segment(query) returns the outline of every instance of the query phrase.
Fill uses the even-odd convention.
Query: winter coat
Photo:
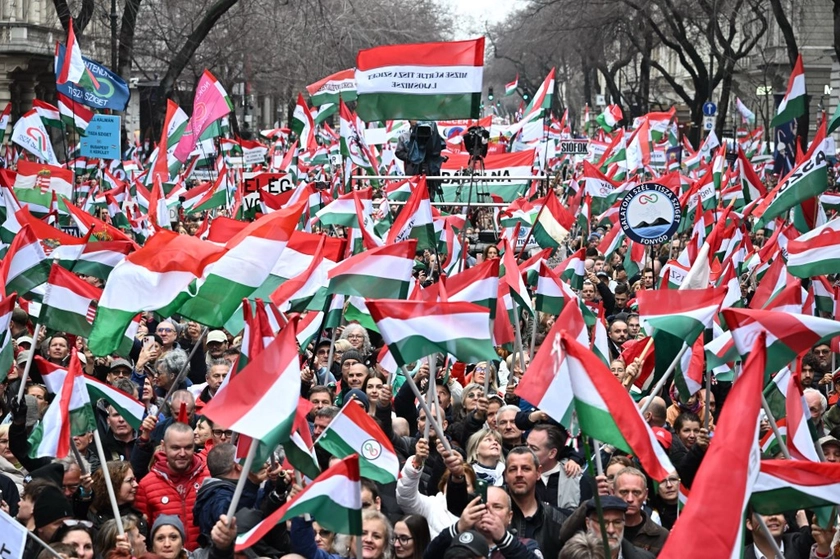
[[[414,468],[410,459],[405,464],[397,482],[396,495],[397,503],[406,514],[415,514],[425,517],[428,523],[431,537],[435,538],[439,533],[458,521],[458,517],[449,512],[445,495],[441,492],[431,496],[421,494],[419,488],[422,471]]]
[[[197,493],[193,510],[193,518],[200,531],[200,543],[203,545],[209,542],[210,532],[222,514],[227,514],[238,480],[232,479],[208,477],[203,482]],[[246,508],[255,508],[259,487],[250,480],[246,480],[237,509]]]
[[[198,549],[199,528],[194,524],[193,509],[198,491],[204,479],[210,476],[205,463],[198,455],[194,455],[192,463],[184,473],[179,474],[171,471],[164,452],[160,451],[155,454],[153,463],[148,474],[141,480],[136,496],[135,507],[147,516],[149,525],[153,525],[157,517],[162,514],[178,515],[187,531],[185,548],[191,550]]]

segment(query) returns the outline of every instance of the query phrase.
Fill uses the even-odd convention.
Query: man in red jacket
[[[149,524],[152,525],[157,517],[162,514],[178,515],[188,531],[184,547],[190,551],[198,548],[199,528],[193,524],[193,506],[196,498],[196,494],[204,479],[209,476],[204,460],[194,452],[193,431],[189,425],[175,422],[166,429],[163,441],[163,450],[156,453],[148,475],[142,479],[137,492],[135,506],[147,516]]]

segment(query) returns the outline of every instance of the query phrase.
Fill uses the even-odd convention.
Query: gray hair
[[[134,382],[127,378],[118,378],[113,384],[114,387],[130,395],[136,399],[138,396],[138,385]]]
[[[807,396],[809,394],[816,394],[819,398],[821,409],[821,413],[825,412],[827,408],[827,399],[822,393],[817,390],[813,388],[807,388],[803,391],[803,395]]]
[[[332,419],[336,417],[340,411],[338,407],[334,406],[325,406],[316,412],[315,415],[316,418],[325,418]]]
[[[183,349],[175,348],[165,353],[157,362],[155,366],[161,366],[165,369],[166,373],[174,377],[176,375],[184,368],[187,367],[187,372],[189,372],[188,366],[189,358],[186,352]]]
[[[512,411],[515,414],[519,413],[521,410],[517,405],[508,404],[501,407],[497,412],[497,418],[503,413]]]
[[[357,330],[363,335],[364,341],[360,352],[365,357],[371,354],[372,347],[369,335],[366,329],[358,323],[349,323],[344,329],[339,339],[349,341],[348,338],[349,334]]]
[[[593,534],[586,532],[579,532],[568,540],[561,550],[558,559],[604,559],[604,553],[602,544],[598,538]]]
[[[214,445],[207,455],[207,466],[211,477],[217,478],[231,471],[235,464],[235,458],[236,448],[233,444],[227,443]]]

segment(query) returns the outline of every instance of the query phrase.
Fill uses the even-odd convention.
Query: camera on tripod
[[[483,158],[487,156],[489,140],[490,135],[488,130],[480,126],[472,126],[462,135],[465,147],[472,159],[478,157]]]

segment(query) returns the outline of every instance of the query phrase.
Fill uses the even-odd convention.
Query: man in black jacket
[[[515,536],[510,526],[513,515],[511,499],[501,487],[489,486],[487,490],[487,503],[482,503],[480,497],[472,500],[463,511],[457,523],[442,531],[428,546],[424,554],[424,559],[440,559],[451,545],[462,545],[467,544],[461,536],[468,534],[480,534],[491,549],[489,559],[547,559],[549,556],[543,554],[534,539]]]
[[[516,447],[508,453],[504,479],[512,500],[512,520],[510,525],[518,536],[535,540],[546,558],[556,558],[560,550],[559,535],[561,527],[567,516],[547,503],[538,501],[536,497],[536,486],[540,478],[540,463],[534,451],[527,447]]]

